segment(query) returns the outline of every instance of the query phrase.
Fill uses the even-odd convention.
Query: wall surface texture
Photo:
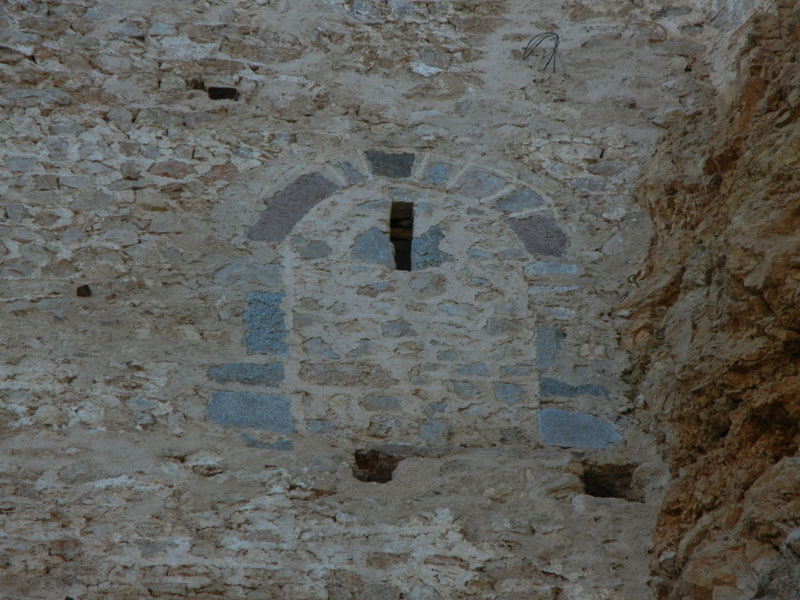
[[[797,353],[797,9],[789,2],[610,0],[572,1],[286,0],[39,2],[13,0],[0,4],[0,562],[0,599],[211,598],[371,600],[500,599],[794,598],[798,572]],[[402,204],[413,205],[409,270],[396,268],[398,227],[389,215]],[[528,56],[524,45],[543,31],[552,35]]]

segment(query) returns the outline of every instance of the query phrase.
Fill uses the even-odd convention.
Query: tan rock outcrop
[[[658,434],[666,450],[674,479],[664,501],[657,528],[653,570],[662,577],[659,595],[663,598],[800,598],[800,564],[797,552],[800,476],[800,374],[800,182],[797,175],[800,152],[800,65],[797,60],[800,37],[800,2],[779,2],[776,14],[760,13],[736,31],[739,40],[738,76],[732,88],[719,95],[717,105],[698,112],[676,116],[637,192],[654,219],[654,236],[638,290],[624,301],[632,316],[621,343],[638,353],[638,362],[628,373],[646,407],[640,414]]]

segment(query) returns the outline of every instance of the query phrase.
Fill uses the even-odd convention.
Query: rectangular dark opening
[[[214,100],[237,100],[239,96],[238,89],[231,87],[208,87],[207,91],[209,99]]]
[[[411,249],[413,234],[413,203],[403,202],[392,202],[390,216],[390,240],[394,248],[394,254],[396,270],[411,271]]]

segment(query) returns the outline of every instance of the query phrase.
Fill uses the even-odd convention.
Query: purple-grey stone
[[[300,221],[305,214],[318,203],[331,195],[340,188],[320,173],[315,172],[301,176],[266,201],[267,208],[262,213],[258,222],[248,231],[248,237],[252,240],[274,242],[279,242],[284,240],[296,223]]]
[[[523,243],[527,251],[532,254],[540,254],[560,257],[564,255],[569,245],[569,240],[554,218],[542,215],[534,215],[522,218],[508,219],[507,222]]]

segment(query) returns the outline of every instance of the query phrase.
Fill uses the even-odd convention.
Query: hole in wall
[[[411,248],[413,236],[413,203],[405,202],[392,202],[390,214],[390,240],[394,248],[394,254],[396,270],[411,271]]]
[[[197,90],[206,91],[206,87],[203,81],[198,79],[192,79],[188,81],[188,86],[190,89]]]
[[[355,478],[361,481],[368,482],[386,483],[392,480],[393,473],[397,466],[403,459],[403,457],[398,456],[377,450],[370,450],[360,449],[355,451],[354,456],[355,465],[352,471]]]
[[[641,491],[632,487],[633,475],[638,465],[632,463],[622,464],[584,464],[584,471],[582,477],[585,493],[594,497],[613,498],[621,498],[629,501],[642,502]]]
[[[208,87],[207,91],[209,99],[214,100],[238,100],[239,96],[238,89],[231,87]]]
[[[90,297],[92,294],[91,287],[87,284],[77,286],[76,291],[76,295],[79,297]]]

